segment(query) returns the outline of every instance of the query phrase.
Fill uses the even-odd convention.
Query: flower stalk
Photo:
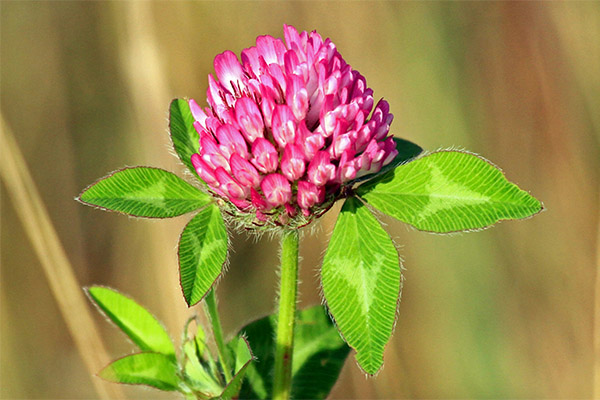
[[[214,339],[216,344],[220,362],[227,385],[232,379],[231,370],[227,358],[227,351],[224,340],[223,332],[218,311],[216,296],[213,288],[208,293],[205,300],[206,311],[209,317],[212,327]]]
[[[289,399],[291,394],[292,372],[292,363],[295,319],[296,315],[296,304],[298,280],[298,248],[299,238],[297,230],[289,230],[283,233],[281,245],[281,257],[280,288],[278,318],[276,342],[275,365],[275,369],[273,389],[273,398],[277,400]]]

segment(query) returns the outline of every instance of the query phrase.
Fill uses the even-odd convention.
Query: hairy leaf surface
[[[105,287],[95,286],[87,290],[90,297],[110,320],[116,325],[143,351],[150,351],[163,354],[173,359],[175,358],[175,351],[174,346],[169,336],[159,321],[148,311],[133,300],[125,296],[114,290]]]
[[[179,382],[179,378],[177,375],[177,367],[174,361],[170,358],[162,354],[148,352],[150,353],[140,353],[129,355],[115,361],[100,371],[99,376],[111,382],[152,386],[159,389],[167,391],[173,391],[178,390]]]
[[[199,178],[191,162],[191,155],[198,152],[199,144],[199,135],[193,125],[194,119],[187,101],[183,99],[175,99],[171,102],[170,109],[169,127],[171,138],[174,148],[180,159],[188,168],[194,176]]]
[[[133,216],[153,218],[166,218],[178,216],[201,208],[211,201],[211,197],[207,194],[200,191],[172,173],[158,168],[142,167],[123,168],[112,173],[85,189],[78,199],[85,204],[98,207],[106,210],[119,212]]]
[[[349,345],[357,351],[356,359],[367,374],[375,374],[383,363],[383,350],[392,333],[400,290],[400,269],[398,253],[391,239],[368,209],[357,198],[348,198],[344,204],[337,221],[324,258],[321,274],[324,297],[339,330]]]
[[[337,379],[350,349],[340,337],[323,306],[316,306],[298,312],[294,334],[294,341],[292,391],[292,398],[301,399],[322,399],[326,398]],[[240,334],[246,335],[256,359],[249,367],[239,398],[250,399],[268,399],[272,397],[272,385],[275,344],[274,340],[277,323],[277,315],[272,315],[253,322],[240,330]]]
[[[202,300],[215,281],[220,275],[227,256],[227,233],[220,210],[216,205],[211,204],[200,211],[185,227],[180,237],[179,248],[180,282],[186,302],[191,306]]]
[[[543,208],[539,201],[507,180],[501,171],[488,161],[476,155],[459,151],[439,151],[397,167],[376,182],[368,182],[357,189],[357,194],[372,206],[383,212],[420,230],[442,233],[484,228],[502,220],[526,218],[540,212]]]
[[[229,382],[228,382],[224,390],[218,398],[221,399],[231,399],[239,393],[246,373],[253,359],[253,356],[249,345],[245,338],[238,336],[230,341],[227,346],[231,353],[231,357],[234,361],[233,379]]]

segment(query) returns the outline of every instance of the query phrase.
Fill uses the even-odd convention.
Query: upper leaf
[[[96,182],[84,190],[78,199],[85,204],[98,207],[106,210],[119,212],[133,216],[155,218],[166,218],[178,216],[201,208],[211,201],[211,197],[207,194],[200,191],[172,173],[158,168],[142,167],[129,167],[114,172]]]
[[[539,212],[544,208],[538,200],[508,181],[500,170],[482,157],[461,151],[439,151],[399,166],[376,182],[368,182],[357,189],[357,194],[380,211],[409,224],[420,230],[443,233],[489,227],[500,220],[526,218]]]
[[[422,153],[423,149],[414,143],[404,139],[393,137],[398,153],[394,159],[388,164],[382,167],[380,171],[357,178],[351,183],[356,183],[372,179],[377,181],[388,171],[400,165],[408,162]]]
[[[199,144],[199,135],[193,125],[195,120],[190,110],[188,102],[183,99],[175,99],[171,102],[170,109],[170,120],[169,124],[171,139],[176,152],[181,160],[196,177],[198,177],[194,167],[191,162],[191,155],[198,152]]]
[[[350,349],[340,337],[323,306],[316,306],[300,311],[297,316],[294,334],[294,341],[292,391],[292,398],[303,399],[325,399],[335,383]],[[272,315],[253,322],[240,330],[241,334],[245,335],[252,346],[252,352],[258,360],[250,365],[239,398],[250,399],[271,399],[275,343],[274,343],[277,315]]]
[[[179,384],[180,380],[177,374],[177,367],[174,361],[170,358],[162,354],[149,352],[133,354],[116,360],[100,371],[99,376],[111,382],[133,384],[148,385],[166,391],[174,391],[179,389]]]
[[[217,205],[211,204],[199,212],[185,227],[180,237],[179,248],[180,282],[186,302],[190,306],[195,304],[203,298],[221,273],[223,265],[227,256],[227,234],[221,213]]]
[[[400,270],[398,253],[390,238],[367,208],[358,199],[351,197],[346,200],[337,221],[324,258],[321,274],[324,297],[339,330],[349,345],[357,351],[356,359],[366,373],[375,374],[383,363],[383,355],[384,347],[392,333],[400,290]]]
[[[132,341],[143,351],[151,351],[163,354],[173,359],[175,358],[175,350],[172,342],[164,328],[156,318],[144,308],[131,299],[109,288],[94,286],[87,290],[90,297],[105,314],[109,318],[125,333],[129,336]]]

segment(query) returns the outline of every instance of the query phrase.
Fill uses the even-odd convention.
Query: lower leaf
[[[340,337],[323,306],[316,306],[299,312],[297,316],[294,336],[295,340],[293,358],[292,398],[303,399],[325,399],[336,382],[350,349]],[[257,360],[249,366],[239,397],[241,399],[271,399],[275,344],[274,340],[276,327],[277,315],[271,315],[253,322],[240,330],[241,334],[245,335],[251,346],[253,353]]]
[[[111,382],[152,386],[158,389],[168,391],[173,391],[178,390],[180,381],[177,375],[177,367],[173,360],[165,355],[157,353],[148,352],[129,355],[115,361],[100,371],[99,376]]]
[[[248,368],[254,358],[250,350],[250,347],[245,338],[238,336],[228,343],[228,346],[232,353],[232,357],[235,361],[234,368],[234,375],[231,381],[228,382],[224,390],[218,398],[221,399],[230,399],[239,393],[243,381]]]

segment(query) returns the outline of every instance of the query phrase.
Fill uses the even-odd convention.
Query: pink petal
[[[242,210],[246,210],[250,208],[251,204],[252,203],[245,199],[230,198],[229,200],[237,207]]]
[[[192,164],[200,177],[203,181],[209,185],[214,186],[218,186],[218,182],[214,171],[207,163],[203,161],[199,154],[192,154],[191,159]]]
[[[245,70],[255,77],[258,77],[260,74],[260,64],[258,51],[255,46],[250,48],[244,49],[241,54],[241,59]]]
[[[274,138],[281,148],[283,148],[289,143],[293,143],[296,135],[296,120],[290,108],[286,105],[277,105],[274,110],[272,120],[272,129]]]
[[[292,194],[290,182],[281,174],[270,174],[265,177],[261,183],[261,188],[266,198],[267,203],[272,206],[275,207],[285,204],[291,200]]]
[[[260,172],[267,173],[273,172],[277,169],[278,165],[278,153],[274,146],[266,139],[262,138],[258,138],[252,145],[252,152],[253,156],[252,162]]]
[[[284,207],[285,207],[287,213],[290,217],[294,217],[296,216],[298,212],[297,208],[289,203],[285,203]]]
[[[206,113],[198,105],[194,99],[190,99],[188,102],[190,109],[191,112],[193,116],[196,121],[203,125],[207,117]]]
[[[297,145],[293,144],[288,144],[285,148],[281,161],[281,170],[284,176],[291,181],[294,181],[298,179],[304,174],[306,166],[303,151],[301,147]]]
[[[267,64],[271,64],[275,63],[282,64],[283,62],[283,56],[286,51],[285,45],[283,43],[280,39],[276,39],[268,35],[266,35],[257,37],[256,42],[256,47],[258,52],[260,56],[262,56]]]
[[[237,153],[246,159],[248,156],[248,150],[247,145],[241,133],[231,125],[221,125],[216,132],[216,138],[218,139],[221,152],[226,158],[230,158],[233,153]]]
[[[320,187],[306,181],[299,181],[298,184],[297,201],[299,206],[303,209],[307,210],[316,204],[322,203],[324,199],[325,191],[323,187]]]
[[[286,101],[297,121],[304,118],[308,109],[309,104],[308,99],[308,94],[302,78],[296,75],[288,76],[286,84]]]
[[[230,168],[226,158],[221,154],[221,151],[216,142],[211,136],[205,135],[200,138],[200,146],[202,159],[212,168],[215,169],[219,167],[224,167],[227,171]]]
[[[345,152],[352,149],[355,140],[350,132],[345,134],[339,135],[334,139],[331,147],[332,151],[333,158],[338,158]],[[354,137],[356,137],[356,133],[354,133]]]
[[[239,154],[235,153],[231,156],[230,163],[232,172],[234,176],[240,184],[248,187],[252,187],[257,188],[260,183],[260,176],[258,172],[250,162],[243,158]]]
[[[284,36],[286,44],[288,49],[292,49],[292,44],[295,44],[299,50],[304,48],[306,44],[305,40],[303,44],[298,32],[294,26],[288,25],[284,25]]]
[[[207,99],[209,104],[215,111],[220,106],[226,105],[225,102],[223,91],[224,90],[220,83],[216,81],[212,75],[209,75],[208,78]]]
[[[396,148],[396,145],[393,139],[393,137],[390,137],[384,141],[384,150],[386,154],[385,155],[382,164],[382,166],[389,164],[398,154],[398,152]]]
[[[319,151],[312,160],[309,164],[308,169],[308,178],[310,182],[318,186],[323,186],[329,181],[334,179],[336,170],[336,167],[330,163],[330,158],[329,154],[325,151]]]
[[[250,144],[254,142],[259,137],[263,137],[264,125],[261,113],[256,103],[251,99],[247,97],[241,97],[236,101],[235,108],[235,113],[237,122],[242,131],[242,132]]]
[[[251,188],[251,197],[252,203],[256,209],[262,211],[266,211],[270,208],[269,207],[266,201],[263,196],[261,196],[259,192],[253,188]],[[260,218],[257,213],[257,218],[258,216],[260,220]]]
[[[305,120],[301,120],[298,126],[296,138],[296,144],[301,146],[305,154],[305,158],[309,160],[313,158],[317,151],[321,150],[325,144],[325,140],[323,136],[318,133],[314,133],[314,134],[307,129]]]
[[[250,191],[249,189],[246,189],[230,176],[224,168],[219,167],[215,171],[216,178],[219,183],[219,188],[225,192],[230,199],[238,199],[240,200],[245,198],[249,195]]]
[[[268,86],[261,84],[260,86],[261,104],[261,108],[262,114],[264,118],[264,123],[266,127],[271,128],[271,123],[272,119],[273,111],[276,105],[276,101],[278,97],[274,92],[272,88]]]
[[[242,79],[244,75],[243,70],[235,54],[230,51],[225,51],[214,58],[214,66],[216,74],[222,86],[230,92],[228,93],[234,94],[238,86],[240,86]]]
[[[347,151],[342,154],[339,165],[338,170],[339,175],[338,180],[342,183],[347,182],[356,178],[357,170],[357,164],[354,159],[352,151]]]

